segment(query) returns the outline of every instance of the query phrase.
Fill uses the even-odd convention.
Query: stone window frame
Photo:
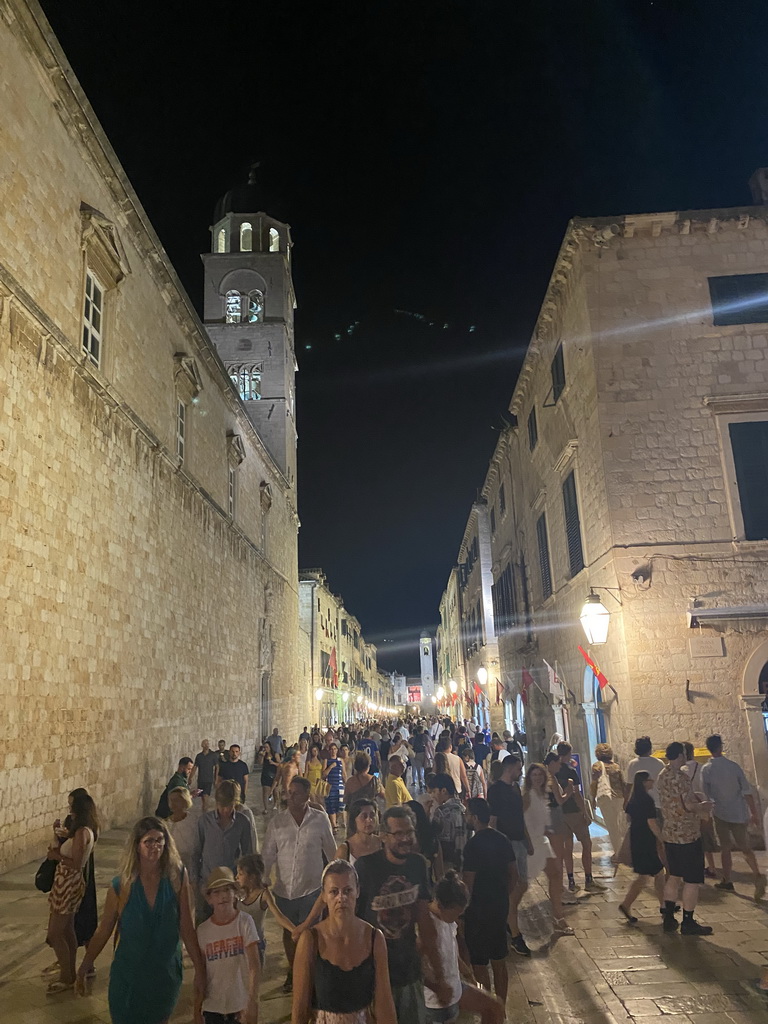
[[[227,439],[227,509],[229,517],[233,520],[236,518],[239,493],[239,468],[246,456],[246,450],[240,435],[228,432]]]
[[[714,416],[720,451],[726,499],[732,534],[732,541],[746,546],[766,547],[768,540],[751,540],[746,538],[744,521],[729,428],[730,423],[757,422],[768,422],[768,392],[736,396],[712,396],[704,398],[704,403]]]
[[[82,268],[80,293],[82,297],[81,317],[80,360],[91,370],[108,377],[114,362],[114,349],[109,340],[113,337],[114,313],[114,293],[118,285],[131,271],[117,228],[109,218],[85,202],[80,203]],[[100,327],[94,333],[92,319],[86,317],[88,302],[92,297],[87,294],[90,280],[101,290]],[[93,359],[93,346],[85,342],[94,336],[98,344],[98,360]]]
[[[184,464],[188,457],[189,427],[188,406],[199,402],[199,395],[203,388],[203,383],[197,364],[193,358],[185,353],[179,352],[174,355],[174,386],[175,408],[174,424],[175,452],[179,465]]]

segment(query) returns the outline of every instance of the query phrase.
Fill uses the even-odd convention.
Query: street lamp
[[[445,688],[442,686],[440,686],[437,691],[437,698],[438,702],[442,702],[445,696]]]
[[[315,698],[317,701],[321,701],[324,695],[324,691],[322,687],[318,687],[315,691]]]
[[[458,686],[455,680],[450,680],[448,685],[452,694],[456,693],[458,689]]]
[[[487,681],[488,675],[487,671],[483,665],[477,671],[476,675],[479,683],[482,686],[486,685]]]
[[[595,592],[591,591],[583,607],[580,617],[580,621],[589,646],[606,644],[610,618],[610,613],[601,602],[600,598]]]

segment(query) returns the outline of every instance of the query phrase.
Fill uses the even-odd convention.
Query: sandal
[[[637,924],[638,918],[631,915],[627,909],[620,903],[617,908],[626,920],[628,924],[632,925]]]
[[[46,990],[46,995],[48,996],[57,995],[67,991],[70,991],[74,989],[74,983],[65,983],[60,981],[56,981],[49,984]]]
[[[574,930],[563,917],[559,919],[554,919],[554,929],[558,934],[566,936],[571,936],[575,934]]]
[[[60,966],[57,961],[42,969],[41,974],[42,977],[47,977],[56,974],[60,973]]]

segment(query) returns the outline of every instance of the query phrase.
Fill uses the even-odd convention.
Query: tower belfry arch
[[[203,322],[263,443],[293,489],[296,485],[295,371],[294,314],[296,304],[291,272],[291,227],[267,214],[254,164],[246,183],[232,188],[216,203],[211,228],[211,250],[201,256],[205,267]]]

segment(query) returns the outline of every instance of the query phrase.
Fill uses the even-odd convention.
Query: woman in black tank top
[[[381,932],[356,916],[355,911],[359,889],[356,870],[346,860],[336,860],[328,864],[323,874],[321,893],[329,916],[300,936],[294,964],[292,1024],[371,1024],[374,1012],[376,1024],[397,1024],[389,979],[385,939]]]

